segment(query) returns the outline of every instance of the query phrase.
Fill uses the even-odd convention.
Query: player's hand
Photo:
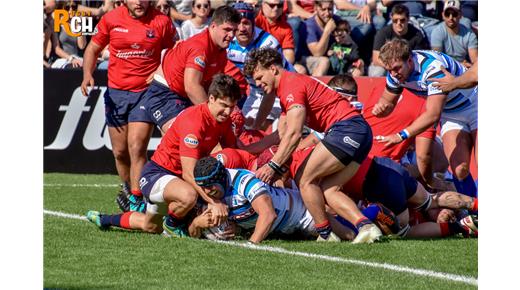
[[[196,217],[196,227],[204,229],[213,226],[213,220],[211,211],[209,207],[208,206],[200,215]]]
[[[266,164],[256,171],[256,177],[268,184],[272,184],[274,180],[275,175],[275,171],[269,166]]]
[[[371,15],[370,8],[368,5],[364,5],[356,17],[358,19],[362,22],[365,23],[371,23]]]
[[[379,102],[375,104],[372,110],[372,114],[377,117],[380,118],[388,116],[393,110],[394,109],[394,105],[393,104],[379,101]]]
[[[387,143],[383,146],[386,147],[390,146],[392,145],[401,143],[404,140],[397,134],[391,134],[393,135],[383,136],[375,136],[374,139],[376,142],[381,143]]]
[[[211,226],[216,226],[221,224],[227,220],[228,214],[228,206],[223,203],[219,201],[220,202],[213,203],[209,203],[208,206],[208,210],[210,210],[212,215],[212,222]]]
[[[443,72],[445,76],[441,78],[431,78],[427,79],[427,81],[431,81],[433,86],[434,87],[439,89],[446,93],[450,92],[455,89],[455,84],[454,82],[455,76],[451,74],[448,70],[442,66],[440,68],[442,72]]]
[[[85,76],[85,74],[81,85],[81,90],[83,95],[87,97],[89,96],[88,87],[90,86],[92,89],[94,86],[94,78],[91,76],[93,75]]]

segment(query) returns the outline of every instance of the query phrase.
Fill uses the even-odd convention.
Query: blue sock
[[[459,180],[454,176],[453,180],[456,188],[458,192],[466,195],[472,197],[477,197],[477,188],[471,174],[467,174],[469,175],[463,180]]]
[[[107,227],[112,226],[121,227],[121,218],[123,214],[116,214],[114,215],[100,215],[100,222],[103,227]]]
[[[380,210],[380,209],[376,204],[372,204],[367,207],[361,211],[363,215],[367,217],[371,222],[375,221]],[[338,222],[354,231],[357,235],[358,231],[357,227],[342,217],[338,215],[335,217]]]
[[[316,224],[315,226],[316,230],[320,236],[324,239],[327,239],[332,231],[331,226],[328,220],[320,224]]]

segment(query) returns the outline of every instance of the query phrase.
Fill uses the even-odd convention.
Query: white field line
[[[424,269],[419,269],[403,266],[385,263],[369,262],[361,260],[350,259],[332,256],[323,255],[296,251],[292,251],[277,247],[264,246],[260,245],[253,245],[245,243],[226,241],[215,241],[218,243],[255,250],[284,254],[322,260],[342,263],[382,269],[410,274],[420,276],[430,277],[445,280],[463,283],[478,286],[478,279],[473,277],[453,274],[433,271]],[[47,210],[44,209],[44,214],[73,219],[83,220],[87,220],[85,216],[83,216]]]
[[[48,183],[44,184],[44,187],[96,187],[100,188],[105,187],[116,187],[120,186],[117,184],[61,184]]]

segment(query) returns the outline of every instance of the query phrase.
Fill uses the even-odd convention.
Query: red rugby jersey
[[[246,169],[250,171],[256,171],[256,156],[246,151],[239,149],[229,148],[225,148],[220,151],[216,152],[211,155],[223,163],[226,168],[239,169]]]
[[[108,87],[116,89],[137,92],[144,90],[148,87],[146,81],[149,77],[159,66],[162,49],[173,47],[175,33],[171,19],[161,13],[157,10],[150,7],[147,14],[137,19],[132,18],[129,14],[127,7],[123,5],[111,11],[102,17],[96,28],[97,32],[91,40],[99,46],[104,47],[109,44],[110,59],[108,69]]]
[[[187,108],[178,115],[171,127],[163,137],[157,149],[151,159],[159,165],[179,176],[183,173],[180,158],[181,156],[199,159],[209,155],[213,148],[220,142],[223,147],[235,147],[236,140],[231,128],[231,120],[229,119],[224,122],[220,123],[211,115],[207,103],[203,103],[198,105]]]
[[[322,82],[306,75],[290,72],[283,70],[278,88],[276,93],[280,100],[282,109],[285,113],[292,105],[299,104],[305,106],[307,118],[307,126],[319,132],[325,132],[336,122],[358,115],[354,107],[350,103],[331,88]]]
[[[378,118],[372,114],[373,106],[377,103],[385,88],[385,84],[381,83],[380,85],[376,86],[370,95],[364,103],[364,107],[363,114],[367,122],[371,127],[373,136],[386,136],[397,133],[407,127],[425,111],[425,99],[414,95],[407,90],[404,90],[394,110],[389,116],[382,118]],[[414,143],[415,138],[409,138],[396,145],[384,147],[385,143],[380,143],[374,140],[370,153],[371,156],[386,157],[398,162],[406,152],[409,146]],[[435,138],[435,129],[432,127],[417,136],[431,139]]]
[[[227,61],[227,54],[226,50],[219,47],[212,41],[209,33],[209,29],[206,30],[184,41],[179,42],[175,47],[167,51],[163,59],[162,68],[165,78],[171,90],[183,97],[188,98],[184,86],[184,72],[186,68],[193,68],[203,73],[202,85],[207,91],[214,75],[224,71]]]

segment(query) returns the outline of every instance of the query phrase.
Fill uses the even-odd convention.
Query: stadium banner
[[[82,69],[44,69],[44,76],[44,172],[91,173],[105,173],[116,174],[114,160],[111,150],[112,149],[107,128],[105,124],[105,112],[103,95],[107,88],[107,70],[99,70],[94,73],[95,86],[88,98],[82,95],[80,86],[82,81]],[[156,128],[148,147],[150,157],[160,141],[160,134]]]
[[[94,74],[95,86],[88,98],[81,94],[82,69],[44,69],[44,172],[84,173],[103,174],[116,174],[115,165],[107,127],[105,123],[105,112],[103,95],[107,88],[107,70],[96,70]],[[359,98],[361,102],[370,94],[376,85],[384,85],[384,78],[357,77]],[[160,130],[155,129],[148,146],[149,157],[157,147],[160,141]]]

